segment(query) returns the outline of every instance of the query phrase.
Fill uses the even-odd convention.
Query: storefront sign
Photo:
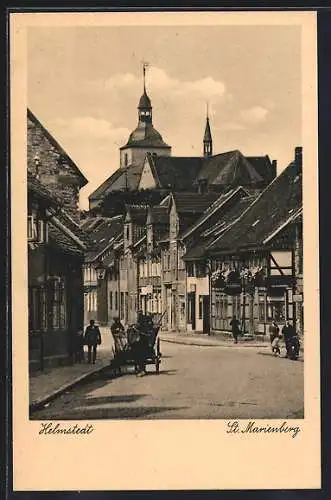
[[[141,295],[146,295],[151,294],[153,293],[153,289],[152,285],[149,285],[141,287]]]
[[[241,293],[242,289],[241,285],[238,283],[227,283],[226,287],[224,288],[224,292],[228,295],[236,295]]]
[[[270,276],[266,278],[266,283],[268,287],[281,287],[292,286],[295,282],[295,278],[292,276],[280,275],[282,276]]]

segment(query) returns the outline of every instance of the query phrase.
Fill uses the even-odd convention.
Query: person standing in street
[[[282,334],[284,339],[286,351],[286,357],[288,357],[288,353],[289,343],[292,338],[296,336],[296,332],[294,327],[286,320],[285,324],[282,330]]]
[[[85,343],[88,347],[88,363],[92,363],[95,364],[97,351],[97,346],[101,344],[101,336],[100,332],[99,327],[95,325],[95,321],[94,320],[90,320],[90,325],[86,327],[85,336]]]
[[[230,320],[230,325],[232,329],[232,334],[234,339],[234,343],[237,344],[238,342],[238,336],[240,332],[239,326],[240,324],[239,320],[236,317],[236,315],[233,315],[233,317],[231,321]]]
[[[275,352],[273,344],[274,340],[279,337],[279,328],[276,322],[277,321],[272,321],[271,325],[269,327],[269,333],[270,341],[273,353]]]

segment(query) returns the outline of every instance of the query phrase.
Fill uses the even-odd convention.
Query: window
[[[200,278],[201,278],[206,276],[206,267],[204,263],[200,262],[196,264],[196,276]]]
[[[115,291],[115,309],[117,312],[118,308],[118,293],[119,292]]]
[[[189,277],[194,277],[194,265],[193,263],[189,263],[186,266],[186,270],[188,278]]]
[[[128,164],[128,153],[125,153],[124,158],[124,163],[126,167]]]
[[[113,293],[114,292],[110,291],[109,298],[109,307],[111,311],[113,308]]]
[[[28,230],[27,228],[28,236],[28,241],[36,241],[38,238],[38,233],[36,221],[35,216],[31,215],[29,216],[28,217]]]
[[[50,324],[51,328],[56,329],[60,329],[65,328],[66,324],[65,296],[64,280],[59,278],[55,278],[51,283],[50,288]]]

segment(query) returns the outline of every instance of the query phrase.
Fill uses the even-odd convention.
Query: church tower
[[[141,164],[144,160],[145,156],[147,152],[154,153],[161,156],[171,156],[171,147],[164,142],[162,136],[153,126],[152,111],[152,106],[151,101],[146,91],[146,62],[143,65],[143,93],[139,100],[138,109],[138,124],[135,130],[130,135],[127,144],[120,148],[120,167],[127,167]]]
[[[204,135],[203,142],[203,156],[205,157],[212,156],[213,152],[212,142],[212,138],[209,120],[208,105],[207,107],[206,122]]]

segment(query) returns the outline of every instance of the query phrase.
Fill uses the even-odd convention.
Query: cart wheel
[[[157,357],[155,364],[156,368],[156,373],[159,374],[160,361]]]

